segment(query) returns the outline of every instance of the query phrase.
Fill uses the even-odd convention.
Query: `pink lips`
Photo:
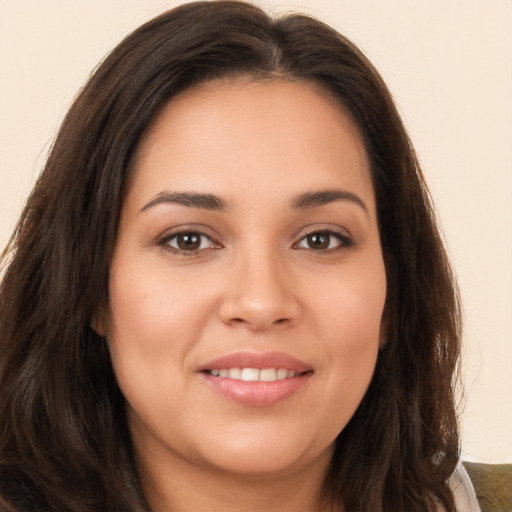
[[[220,358],[201,366],[199,370],[213,390],[228,399],[244,405],[260,407],[273,405],[290,397],[300,390],[307,382],[314,372],[312,366],[284,353],[276,352],[255,353],[249,352],[238,352]],[[216,370],[229,370],[235,368],[243,369],[248,368],[262,370],[271,368],[278,369],[284,369],[294,372],[295,376],[268,382],[262,381],[248,381],[212,375],[209,371]]]

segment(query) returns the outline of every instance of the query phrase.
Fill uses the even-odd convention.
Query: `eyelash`
[[[190,229],[182,229],[182,230],[168,234],[163,235],[160,239],[157,240],[157,245],[160,246],[169,251],[176,254],[188,256],[192,256],[197,255],[204,250],[221,248],[222,246],[214,241],[210,236],[198,230]],[[181,236],[183,237],[188,236],[200,237],[199,248],[188,250],[177,247],[174,247],[170,244],[173,239],[177,239]],[[201,247],[205,239],[209,240],[208,247]]]
[[[308,237],[315,236],[324,236],[329,237],[329,241],[328,245],[330,246],[333,238],[337,240],[337,245],[334,247],[327,247],[326,249],[320,250],[308,247],[303,248],[307,250],[319,255],[328,255],[345,250],[354,245],[354,244],[350,237],[343,231],[335,227],[331,227],[323,229],[314,229],[302,236],[298,242],[293,245],[294,248],[299,248],[299,244],[308,239]]]
[[[175,254],[187,256],[193,256],[198,255],[203,251],[211,249],[219,249],[223,247],[212,239],[212,237],[198,230],[190,229],[183,229],[179,231],[164,235],[157,240],[157,245]],[[315,229],[304,235],[292,246],[295,249],[303,249],[319,255],[326,255],[336,253],[345,250],[354,245],[350,237],[340,230],[331,227],[326,229]],[[180,236],[184,237],[186,236],[199,237],[199,247],[190,250],[170,245],[173,240],[177,240]],[[306,241],[309,237],[316,236],[324,236],[329,238],[327,248],[318,250],[310,247],[301,247],[300,244]],[[331,247],[334,237],[337,241],[337,246]],[[208,240],[207,247],[201,247],[206,240]]]

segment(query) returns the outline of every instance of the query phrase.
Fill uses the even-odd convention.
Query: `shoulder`
[[[471,480],[463,465],[459,462],[448,483],[453,493],[457,510],[459,512],[481,512]]]

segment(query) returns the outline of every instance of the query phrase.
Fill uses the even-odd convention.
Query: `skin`
[[[385,272],[378,231],[374,193],[363,143],[354,123],[340,105],[308,84],[278,80],[260,82],[239,79],[198,85],[173,99],[161,112],[141,142],[122,212],[111,268],[108,321],[95,327],[108,337],[114,369],[127,403],[127,414],[144,491],[153,511],[175,510],[316,511],[323,509],[318,497],[332,454],[334,440],[350,419],[362,399],[372,377],[381,340],[380,332],[386,292]],[[253,352],[279,351],[304,361],[313,369],[306,383],[293,395],[270,406],[257,407],[230,400],[209,386],[199,368],[213,359],[243,350]],[[162,193],[211,193],[223,201],[225,209],[215,210],[162,200]],[[319,202],[298,208],[294,203],[299,195],[327,190],[343,191],[354,196],[334,198],[324,194]],[[183,233],[200,232],[197,250],[183,250]],[[308,235],[322,233],[324,245]]]

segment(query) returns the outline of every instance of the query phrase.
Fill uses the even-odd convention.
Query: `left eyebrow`
[[[328,190],[323,190],[312,192],[307,192],[296,197],[292,202],[292,209],[303,210],[322,206],[335,201],[347,201],[355,204],[364,210],[367,215],[369,215],[368,209],[362,199],[354,193],[348,191],[337,189],[332,189]]]
[[[225,201],[215,195],[202,193],[186,192],[177,192],[163,191],[155,196],[154,198],[141,208],[141,212],[146,210],[159,204],[172,203],[188,207],[203,209],[214,211],[223,211],[227,210],[227,205]]]

